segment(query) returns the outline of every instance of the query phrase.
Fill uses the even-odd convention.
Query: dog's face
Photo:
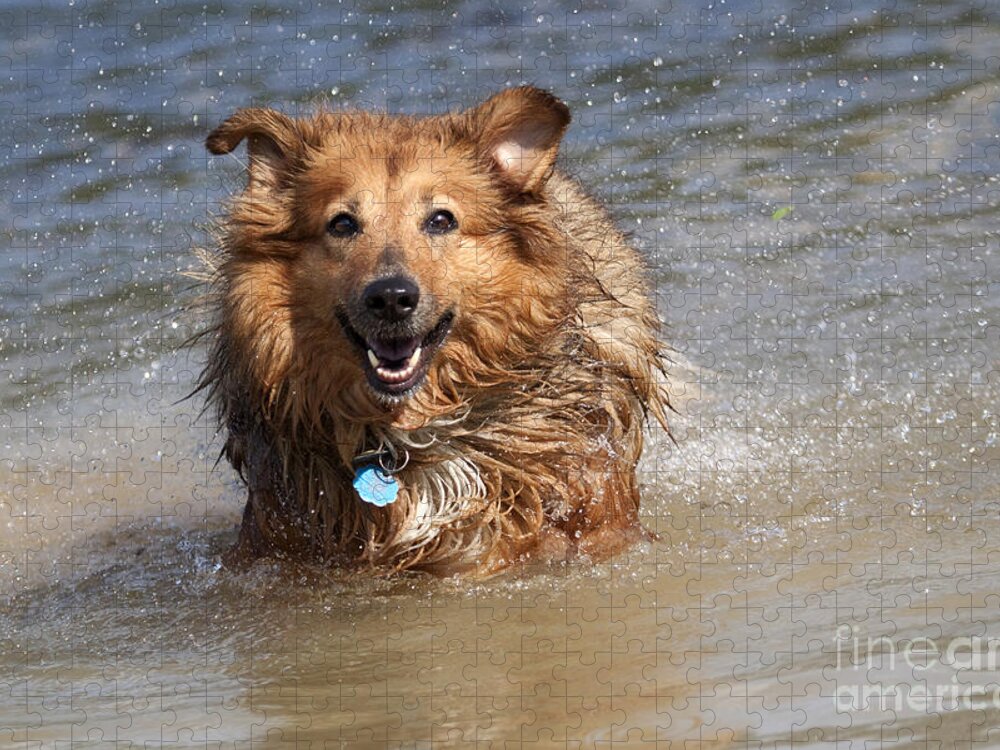
[[[206,144],[213,153],[226,153],[248,138],[250,163],[248,188],[235,200],[227,221],[230,255],[225,267],[229,291],[227,326],[240,345],[254,349],[250,364],[268,388],[283,379],[314,404],[366,400],[382,409],[400,411],[429,389],[440,395],[492,379],[557,323],[564,295],[559,274],[545,273],[559,260],[558,238],[539,210],[539,202],[570,115],[565,106],[544,92],[527,87],[509,90],[464,113],[425,119],[397,118],[362,113],[322,114],[297,121],[272,110],[240,110],[211,134]]]

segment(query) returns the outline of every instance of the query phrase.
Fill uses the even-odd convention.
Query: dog
[[[658,317],[650,299],[643,262],[601,206],[554,166],[570,117],[568,107],[547,91],[525,86],[502,91],[468,111],[420,118],[355,111],[323,111],[298,119],[264,107],[238,110],[208,135],[205,146],[213,154],[228,154],[247,141],[247,185],[227,204],[213,261],[208,360],[199,384],[228,434],[223,452],[247,485],[248,497],[237,542],[228,560],[280,557],[327,564],[487,575],[528,559],[605,558],[642,537],[636,471],[649,414],[667,428],[668,392]]]

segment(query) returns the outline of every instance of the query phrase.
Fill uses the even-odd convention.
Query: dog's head
[[[428,118],[395,117],[358,112],[322,113],[297,120],[270,109],[240,109],[208,136],[207,147],[214,154],[231,153],[243,139],[249,143],[248,186],[233,202],[226,222],[229,256],[223,269],[227,282],[226,327],[239,346],[250,349],[249,365],[267,388],[283,379],[313,402],[363,398],[382,409],[399,410],[424,391],[435,391],[438,398],[493,379],[539,344],[564,313],[563,275],[553,271],[561,260],[559,234],[545,209],[545,188],[570,116],[566,106],[547,93],[529,86],[505,91],[467,112]]]

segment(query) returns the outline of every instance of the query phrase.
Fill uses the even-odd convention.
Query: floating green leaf
[[[776,221],[780,220],[792,212],[793,208],[792,206],[786,206],[776,210],[772,215],[772,219]]]

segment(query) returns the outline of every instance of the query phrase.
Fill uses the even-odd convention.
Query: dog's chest
[[[399,476],[406,494],[408,506],[399,541],[409,547],[420,547],[434,542],[442,532],[454,529],[459,522],[470,517],[482,504],[487,495],[487,489],[480,471],[474,460],[463,452],[460,441],[443,441],[436,433],[421,430],[403,433],[392,431],[380,436],[387,445],[391,444],[398,455],[409,455],[409,465]]]
[[[408,491],[411,504],[402,533],[402,542],[412,546],[422,546],[435,540],[442,531],[454,528],[457,523],[469,516],[486,496],[486,488],[477,466],[466,457],[454,456],[441,461],[421,467],[415,467],[407,476],[404,485]]]

